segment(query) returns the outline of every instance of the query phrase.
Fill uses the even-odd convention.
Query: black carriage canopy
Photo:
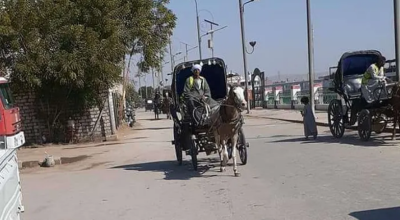
[[[382,54],[378,51],[370,50],[372,51],[362,51],[345,53],[342,57],[339,63],[339,66],[342,65],[342,69],[338,69],[338,73],[342,73],[343,76],[360,75],[364,74],[365,72],[371,64],[376,63],[381,55]]]
[[[178,97],[182,96],[186,79],[193,75],[191,69],[194,64],[202,64],[202,70],[200,75],[204,77],[207,81],[209,85],[211,91],[211,95],[214,100],[219,100],[225,98],[227,94],[226,77],[226,73],[225,64],[223,60],[218,58],[211,59],[205,60],[200,61],[188,62],[180,64],[175,68],[175,76],[174,74],[176,88]]]

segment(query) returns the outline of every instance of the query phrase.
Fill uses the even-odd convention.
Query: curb
[[[271,117],[263,116],[247,115],[248,117],[261,118],[273,120],[283,121],[286,122],[302,124],[303,122],[302,120],[288,119],[284,119]],[[316,122],[317,127],[318,126],[329,127],[328,123],[318,122]]]
[[[273,120],[283,121],[286,122],[302,124],[303,122],[302,120],[286,119],[276,118],[264,116],[261,116],[247,115],[248,117],[261,118]],[[318,126],[325,127],[329,127],[329,124],[327,123],[320,122],[316,122],[317,127]],[[391,133],[393,132],[393,128],[385,128],[383,131],[383,133]],[[351,126],[353,127],[348,127],[344,129],[346,130],[358,130],[358,126]],[[399,133],[400,131],[400,129],[398,129],[397,128],[396,133]]]
[[[77,162],[81,161],[90,157],[91,156],[85,155],[78,155],[80,156],[72,157],[53,157],[56,165],[68,164]],[[41,165],[42,161],[36,160],[32,161],[18,161],[18,165],[19,169],[33,168],[37,167],[41,167]]]

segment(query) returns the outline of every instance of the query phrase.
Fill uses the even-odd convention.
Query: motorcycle
[[[129,127],[133,127],[136,121],[135,116],[135,110],[131,107],[127,107],[125,111],[125,121],[128,123]]]

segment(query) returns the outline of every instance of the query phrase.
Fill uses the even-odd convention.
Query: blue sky
[[[376,49],[382,52],[387,59],[394,58],[393,0],[311,0],[311,6],[314,34],[315,73],[326,72],[330,66],[335,65],[343,52],[355,50]],[[307,57],[306,0],[260,0],[246,5],[244,15],[245,19],[246,41],[258,41],[254,53],[248,56],[248,68],[251,72],[256,67],[265,72],[267,76],[277,75],[278,71],[282,74],[305,74],[308,70]],[[202,21],[206,19],[213,20],[223,26],[227,25],[229,27],[214,34],[215,56],[223,58],[228,66],[228,70],[243,74],[239,11],[238,0],[197,0],[199,7],[202,33],[206,32],[210,27]],[[194,0],[171,0],[169,7],[176,15],[178,19],[176,28],[172,37],[173,43],[173,52],[184,51],[184,47],[180,41],[197,46],[197,36],[195,6]],[[203,58],[211,56],[211,51],[207,47],[207,41],[208,37],[204,37],[202,45]],[[198,48],[189,52],[189,60],[198,59]],[[171,67],[168,63],[164,68],[164,73],[170,72]],[[168,56],[165,61],[170,61]],[[177,60],[183,57],[178,56]]]

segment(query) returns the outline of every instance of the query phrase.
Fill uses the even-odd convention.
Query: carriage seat
[[[354,76],[348,76],[344,78],[343,90],[345,93],[349,98],[349,99],[353,99],[360,98],[361,96],[362,75],[356,75]]]
[[[375,84],[371,86],[367,86],[363,88],[362,89],[362,97],[364,98],[366,102],[370,104],[379,101],[381,101],[390,99],[392,96],[392,91],[393,87],[397,84],[394,82],[392,83],[386,83],[386,86],[383,85],[385,84]]]

